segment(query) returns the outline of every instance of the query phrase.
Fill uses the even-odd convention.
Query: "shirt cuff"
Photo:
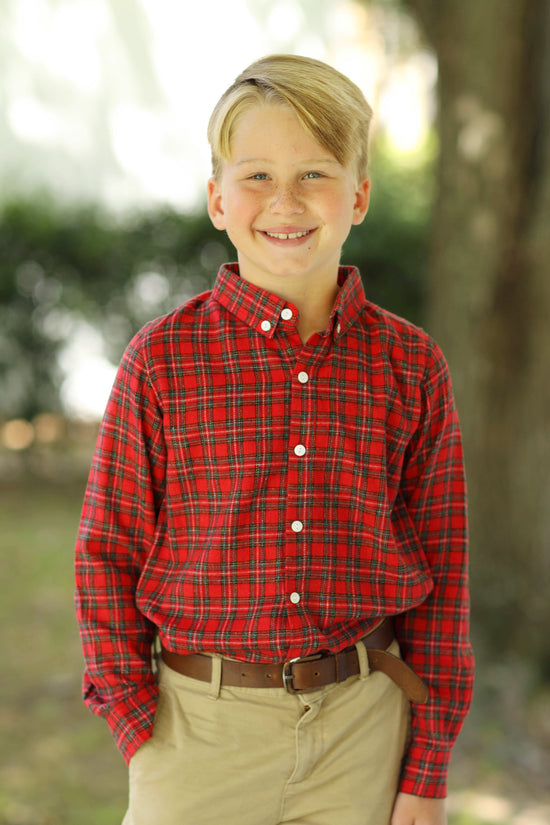
[[[131,758],[141,745],[152,736],[154,719],[158,698],[158,689],[156,684],[144,686],[123,700],[108,707],[102,714],[105,718],[117,745],[126,763],[129,764]]]
[[[409,747],[403,766],[399,786],[401,792],[428,798],[445,798],[447,794],[447,781],[451,754],[451,750],[435,750],[419,743],[413,744]]]

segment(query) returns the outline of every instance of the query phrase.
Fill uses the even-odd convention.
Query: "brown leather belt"
[[[259,688],[284,687],[290,694],[314,691],[326,685],[345,681],[349,677],[361,673],[357,648],[353,645],[335,654],[323,653],[292,659],[281,664],[246,663],[222,658],[221,686],[239,686]],[[379,671],[384,673],[400,687],[412,702],[425,703],[428,698],[428,691],[423,681],[399,658],[386,651],[394,639],[393,621],[386,619],[370,633],[361,639],[367,650],[370,671]],[[162,658],[168,667],[186,676],[206,682],[211,680],[212,660],[210,656],[196,653],[178,654],[161,647]]]

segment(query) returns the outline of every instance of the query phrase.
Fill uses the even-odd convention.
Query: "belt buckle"
[[[308,655],[309,656],[296,657],[284,662],[282,666],[282,676],[283,686],[289,694],[297,694],[305,692],[310,692],[318,688],[295,688],[293,685],[293,680],[292,665],[298,662],[305,662],[316,661],[325,657],[324,651],[320,651],[320,652]]]
[[[282,673],[283,686],[289,694],[296,694],[302,691],[293,687],[293,682],[292,665],[302,660],[302,657],[296,657],[283,662]]]

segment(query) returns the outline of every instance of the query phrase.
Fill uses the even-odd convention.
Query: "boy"
[[[123,825],[235,824],[386,825],[442,825],[449,753],[471,699],[472,659],[468,638],[465,493],[459,430],[446,365],[439,350],[423,331],[367,302],[357,269],[339,266],[341,248],[352,226],[365,218],[369,201],[367,146],[371,110],[357,86],[331,67],[308,58],[280,55],[260,60],[244,71],[218,102],[209,124],[214,173],[208,185],[208,211],[216,228],[227,231],[238,252],[238,263],[222,267],[212,290],[147,326],[130,342],[106,409],[87,491],[77,548],[77,609],[86,661],[85,702],[106,719],[130,768],[130,805]],[[160,651],[158,675],[153,669],[150,650],[156,641]]]

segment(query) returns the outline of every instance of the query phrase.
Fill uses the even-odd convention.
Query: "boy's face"
[[[231,146],[231,158],[224,162],[221,177],[210,179],[208,186],[208,203],[209,213],[215,227],[226,231],[237,250],[241,276],[252,283],[275,292],[284,283],[287,292],[289,278],[300,282],[301,288],[322,289],[335,287],[342,246],[352,225],[361,223],[368,208],[370,186],[368,177],[358,182],[352,169],[342,166],[333,155],[306,132],[292,110],[285,106],[266,104],[249,109],[236,124]]]

